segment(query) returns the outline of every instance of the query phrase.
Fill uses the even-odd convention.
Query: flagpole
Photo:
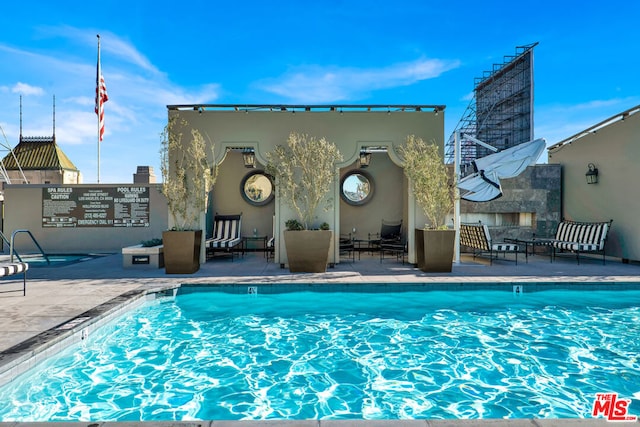
[[[100,115],[101,113],[101,106],[100,106],[97,112],[97,122],[98,120],[97,128],[98,132],[97,133],[97,183],[100,183],[100,161],[101,125]],[[98,44],[98,58],[97,62],[96,93],[96,105],[101,105],[101,102],[98,98],[101,96],[100,91],[100,83],[101,74],[100,55],[100,36],[101,35],[97,34]]]

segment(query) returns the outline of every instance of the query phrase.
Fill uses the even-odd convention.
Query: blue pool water
[[[427,292],[387,293],[323,293],[301,292],[270,295],[235,295],[216,292],[198,292],[157,300],[129,313],[90,335],[88,339],[47,361],[0,389],[0,421],[100,421],[222,419],[300,419],[363,418],[367,419],[434,418],[539,418],[590,417],[596,392],[614,392],[630,401],[629,414],[640,414],[640,291],[548,291],[519,295],[501,291]]]
[[[92,254],[50,254],[46,258],[41,255],[22,255],[22,261],[29,263],[29,268],[38,267],[57,267],[64,266],[94,259],[99,255]]]

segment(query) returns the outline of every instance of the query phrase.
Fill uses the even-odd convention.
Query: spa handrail
[[[29,230],[25,229],[18,229],[13,232],[11,236],[10,247],[10,262],[13,262],[13,257],[15,253],[20,262],[23,262],[21,258],[17,252],[14,248],[14,242],[16,234],[21,233],[26,233],[30,236],[32,240],[39,250],[40,252],[46,260],[48,265],[50,264],[50,260],[37,241],[33,235]],[[4,240],[6,240],[3,235]]]

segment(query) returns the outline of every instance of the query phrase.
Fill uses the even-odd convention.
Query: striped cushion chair
[[[603,222],[580,222],[564,220],[558,224],[555,236],[551,243],[553,249],[552,254],[552,260],[555,258],[557,251],[568,251],[576,254],[577,262],[579,265],[580,253],[602,253],[603,261],[605,265],[605,252],[604,250],[609,230],[613,221]]]
[[[22,277],[23,285],[22,289],[24,297],[26,294],[26,272],[29,268],[29,264],[24,262],[14,262],[6,264],[0,264],[0,277],[5,277],[14,275],[22,273],[23,279]],[[14,292],[12,291],[2,291],[5,292]]]
[[[266,250],[267,256],[267,262],[270,259],[274,258],[275,254],[275,237],[268,238]]]
[[[485,253],[489,254],[491,265],[495,255],[496,260],[498,253],[514,253],[515,257],[515,262],[517,265],[517,256],[519,247],[516,243],[496,242],[492,241],[487,224],[461,224],[459,229],[460,235],[460,245],[473,249],[473,254],[474,258]]]
[[[217,252],[224,252],[231,255],[232,262],[233,261],[235,249],[242,244],[241,229],[241,222],[242,214],[236,215],[216,215],[214,218],[214,228],[213,237],[206,240],[207,256],[212,257]]]

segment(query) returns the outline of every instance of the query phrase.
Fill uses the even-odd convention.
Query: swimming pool
[[[1,421],[120,420],[310,419],[493,418],[541,418],[590,417],[595,393],[612,392],[631,400],[629,413],[640,415],[640,291],[554,291],[527,293],[489,291],[366,293],[334,293],[298,292],[268,295],[197,292],[152,301],[92,333],[85,341],[52,358],[0,389],[0,402],[12,402],[0,410]]]

